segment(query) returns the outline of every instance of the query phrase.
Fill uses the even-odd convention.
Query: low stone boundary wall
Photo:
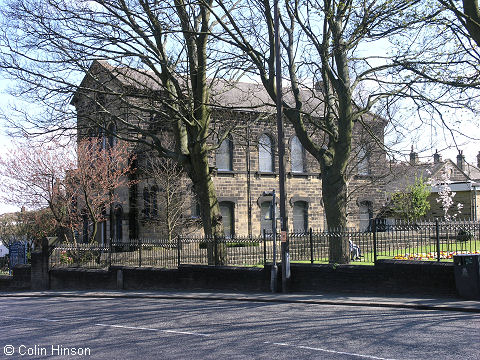
[[[291,264],[291,273],[290,292],[343,292],[371,294],[454,295],[456,291],[453,263],[442,262],[379,260],[376,266],[356,265],[340,265],[334,266],[327,264],[312,265],[308,264]],[[112,267],[108,270],[102,270],[78,268],[61,268],[48,270],[49,289],[109,290],[118,289],[132,290],[189,289],[204,289],[213,290],[269,292],[271,266],[263,268],[251,267],[220,267],[193,265],[183,265],[176,269],[164,269],[141,267]],[[34,288],[31,283],[37,280],[28,264],[15,267],[12,276],[0,276],[0,290],[16,290]],[[281,279],[279,275],[278,289],[281,289]],[[281,263],[277,272],[281,275]]]
[[[333,266],[329,264],[322,265],[298,264],[291,264],[291,277],[290,290],[294,292],[308,291],[323,292],[340,292],[390,294],[410,294],[455,295],[455,285],[454,268],[453,263],[440,262],[416,261],[379,260],[376,266],[350,265],[341,265]]]
[[[49,271],[49,284],[51,290],[61,289],[80,290],[112,290],[116,289],[116,273],[111,270],[85,269],[83,268],[63,268],[61,269],[53,269]]]
[[[263,268],[212,267],[206,266],[185,265],[175,269],[167,269],[124,267],[112,267],[108,270],[66,269],[50,269],[50,289],[115,289],[136,290],[175,289],[198,289],[252,291],[268,291],[269,281]]]
[[[31,265],[18,265],[13,268],[12,275],[4,275],[0,276],[0,291],[4,290],[8,291],[15,290],[26,290],[31,288]]]

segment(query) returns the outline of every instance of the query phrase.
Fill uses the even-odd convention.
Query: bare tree
[[[128,147],[123,143],[118,143],[112,148],[103,149],[95,138],[80,141],[77,145],[77,150],[57,144],[37,146],[30,142],[18,145],[8,153],[0,159],[0,175],[3,179],[1,186],[6,202],[17,205],[25,206],[38,212],[33,213],[38,221],[45,223],[38,224],[41,228],[45,227],[47,218],[43,215],[42,209],[48,209],[52,216],[50,223],[57,228],[57,234],[62,234],[66,240],[75,239],[75,234],[87,219],[92,229],[90,233],[89,241],[93,242],[96,236],[98,223],[106,220],[106,210],[112,204],[118,203],[120,199],[116,190],[129,185],[127,174],[132,170]]]
[[[15,147],[9,151],[0,158],[0,175],[2,179],[1,187],[3,195],[3,200],[7,203],[33,210],[49,209],[56,227],[64,227],[71,229],[73,225],[68,214],[71,201],[64,196],[65,192],[64,183],[68,171],[75,168],[76,164],[74,151],[58,144],[53,143],[48,146],[37,146],[29,141],[22,143],[17,143]]]
[[[438,58],[440,49],[427,54],[431,56],[424,64],[419,58],[415,60],[428,32],[428,28],[444,9],[426,6],[420,1],[388,0],[368,1],[343,1],[329,0],[287,1],[281,5],[280,18],[282,37],[282,69],[275,69],[273,10],[269,1],[257,0],[239,2],[220,2],[219,7],[223,10],[215,12],[218,22],[223,17],[229,19],[221,22],[229,38],[228,43],[239,50],[238,54],[250,62],[252,75],[259,77],[274,103],[276,98],[276,91],[274,79],[275,71],[284,71],[288,80],[288,90],[282,104],[284,114],[292,124],[303,146],[319,162],[321,169],[323,199],[329,228],[342,228],[346,226],[348,173],[348,166],[351,159],[354,133],[360,129],[368,134],[367,141],[383,147],[383,135],[377,132],[379,122],[395,120],[392,111],[401,100],[408,99],[402,106],[423,113],[429,109],[438,114],[435,105],[460,106],[455,100],[467,100],[460,97],[446,99],[445,94],[427,87],[425,79],[416,74],[415,68],[428,67],[430,63],[441,63]],[[344,263],[349,261],[347,238],[335,238],[331,243],[330,262]],[[454,69],[442,55],[442,65],[452,73]],[[397,122],[392,125],[404,130],[408,124]],[[411,68],[405,67],[405,63],[414,64]],[[317,105],[312,109],[312,102]],[[440,124],[445,124],[442,117]]]
[[[206,235],[220,237],[223,233],[220,210],[210,172],[207,155],[218,146],[212,139],[214,135],[222,141],[228,134],[214,134],[210,127],[212,112],[210,101],[212,85],[218,76],[229,78],[235,77],[228,64],[237,60],[221,49],[211,36],[217,25],[211,18],[212,1],[186,2],[182,0],[150,1],[97,0],[72,2],[65,0],[8,0],[1,12],[4,21],[0,44],[4,50],[0,59],[0,67],[13,78],[21,81],[16,92],[44,105],[43,112],[33,116],[20,110],[22,130],[31,133],[68,132],[76,127],[73,122],[75,114],[68,106],[71,94],[76,93],[73,103],[90,102],[82,116],[91,115],[78,129],[80,136],[86,136],[93,127],[109,133],[108,122],[115,122],[115,137],[149,147],[160,156],[174,159],[182,168],[193,183],[194,189],[202,209],[202,223]],[[158,127],[169,128],[175,139],[174,148],[168,148],[159,137]],[[89,71],[93,60],[102,60],[103,68],[99,72]],[[81,77],[87,73],[89,78],[79,85]],[[102,116],[93,116],[95,111]],[[14,125],[20,125],[17,118]],[[111,105],[115,100],[114,111]]]
[[[180,166],[173,160],[169,158],[160,158],[149,153],[144,158],[146,164],[142,168],[143,177],[148,181],[153,183],[149,190],[149,201],[150,203],[149,214],[144,214],[146,223],[159,229],[162,235],[167,236],[168,240],[172,241],[177,234],[187,234],[189,230],[196,225],[194,220],[187,215],[191,209],[194,197],[189,180],[185,176]]]
[[[118,142],[112,147],[102,148],[97,138],[80,140],[77,146],[77,167],[69,171],[64,181],[64,193],[67,199],[73,199],[74,203],[68,210],[72,224],[80,224],[88,219],[92,230],[89,234],[89,242],[92,243],[96,237],[99,223],[107,220],[108,210],[114,205],[121,204],[122,200],[117,190],[129,187],[131,183],[128,178],[129,173],[136,170],[132,167],[134,156],[129,153],[128,144],[124,142]]]

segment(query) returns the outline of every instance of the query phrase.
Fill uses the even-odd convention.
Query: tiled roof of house
[[[480,169],[468,163],[464,163],[464,169],[462,170],[452,161],[448,159],[437,163],[419,163],[414,165],[404,162],[391,164],[391,179],[387,183],[386,187],[387,193],[392,193],[398,191],[403,191],[406,187],[414,184],[416,178],[423,178],[424,182],[427,182],[433,179],[441,180],[443,169],[448,166],[450,168],[454,170],[450,178],[450,181],[455,182],[474,182],[480,180]]]
[[[222,79],[210,80],[211,104],[218,108],[224,108],[238,110],[252,110],[262,112],[275,112],[275,107],[274,103],[261,83],[233,81],[229,81]],[[164,89],[160,83],[158,76],[153,71],[141,70],[124,66],[120,67],[115,67],[104,61],[95,61],[89,70],[99,72],[103,69],[107,71],[124,86],[131,87],[141,90],[160,91]],[[324,117],[324,105],[322,95],[320,91],[315,91],[311,88],[305,87],[300,88],[303,101],[303,111],[313,116]],[[291,88],[284,86],[284,100],[288,103],[294,104],[294,100]],[[372,118],[372,113],[368,115]]]

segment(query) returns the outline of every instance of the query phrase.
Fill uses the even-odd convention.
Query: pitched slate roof
[[[229,81],[219,78],[210,80],[211,105],[218,108],[224,108],[247,111],[251,110],[261,112],[275,112],[275,107],[274,103],[261,83],[233,81]],[[131,68],[124,66],[119,66],[115,67],[104,61],[94,61],[89,69],[90,78],[104,71],[110,75],[112,81],[116,81],[123,86],[141,90],[156,91],[160,91],[164,90],[157,75],[152,71]],[[303,101],[303,111],[310,114],[315,117],[324,117],[324,105],[322,93],[307,87],[301,87],[300,90]],[[288,103],[294,104],[294,100],[291,88],[284,86],[284,100]],[[88,73],[84,78],[79,88],[90,88],[85,84],[89,77]],[[373,114],[366,114],[370,119],[374,117]],[[76,94],[75,96],[71,103],[75,103]]]

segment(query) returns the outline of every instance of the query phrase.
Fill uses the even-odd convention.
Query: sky
[[[12,142],[11,138],[6,135],[6,129],[5,124],[0,122],[0,156],[3,156],[7,153],[8,149],[12,147]],[[5,93],[5,89],[8,84],[7,80],[0,80],[0,108],[2,111],[7,108],[8,104],[14,100],[11,96]],[[0,193],[0,214],[17,211],[19,211],[20,207],[7,204],[3,202],[1,198],[4,194]]]
[[[450,136],[443,139],[441,135],[442,129],[433,129],[426,127],[417,138],[408,138],[395,148],[402,151],[407,157],[411,147],[413,145],[415,151],[419,153],[421,162],[430,162],[433,160],[432,156],[436,147],[444,159],[451,158],[454,162],[459,151],[453,147],[445,150],[446,147],[453,146]],[[460,120],[456,125],[460,131],[467,134],[471,134],[476,137],[480,137],[480,130],[478,124],[480,121],[475,121],[472,114],[462,113],[460,111],[456,114],[451,114]],[[477,155],[480,151],[480,141],[475,141],[464,138],[458,138],[458,145],[460,150],[462,150],[467,162],[477,166]],[[12,84],[8,80],[0,79],[0,110],[5,110],[8,106],[8,102],[15,102],[16,100],[5,93],[5,89]],[[5,124],[0,123],[0,156],[3,156],[12,144],[11,140],[6,134]],[[18,211],[19,207],[8,205],[2,202],[1,196],[5,194],[0,193],[0,214],[7,212]],[[421,152],[422,149],[431,148],[430,144],[435,130],[440,134],[437,138],[437,144],[431,149]],[[371,44],[365,49],[371,53],[372,49]],[[377,49],[382,49],[383,46],[378,46]],[[0,0],[0,7],[4,1]]]

